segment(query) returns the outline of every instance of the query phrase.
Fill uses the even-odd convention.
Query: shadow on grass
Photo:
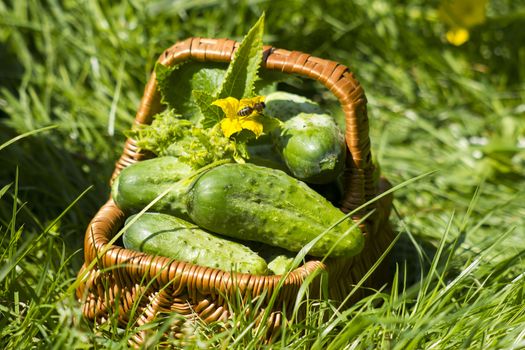
[[[83,247],[84,232],[89,222],[99,208],[107,199],[109,195],[109,186],[108,181],[113,169],[113,163],[89,158],[81,154],[66,150],[47,133],[42,133],[16,142],[3,149],[0,153],[0,177],[2,186],[11,183],[10,195],[6,194],[0,202],[0,220],[5,223],[9,222],[13,214],[13,194],[17,183],[18,211],[16,221],[16,227],[23,225],[25,230],[39,232],[51,222],[87,188],[92,187],[84,197],[66,213],[64,217],[57,225],[57,229],[71,253]],[[18,135],[15,131],[0,124],[0,140],[9,140]]]
[[[437,248],[433,245],[426,241],[418,241],[419,248],[423,255],[423,259],[420,258],[418,250],[407,234],[401,234],[401,236],[392,250],[388,258],[390,262],[389,265],[390,273],[392,276],[396,273],[396,265],[399,270],[399,277],[401,280],[399,284],[399,292],[402,292],[403,286],[409,287],[414,285],[421,281],[422,277],[427,275],[431,265],[431,262],[437,252]]]

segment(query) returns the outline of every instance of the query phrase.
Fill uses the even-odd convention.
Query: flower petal
[[[239,109],[241,109],[247,106],[252,106],[258,103],[263,102],[264,102],[265,98],[264,96],[256,96],[252,98],[244,98],[239,101]]]
[[[242,127],[242,129],[246,129],[252,131],[255,135],[257,139],[263,132],[263,124],[256,118],[244,118],[240,120],[240,124]]]
[[[225,137],[229,138],[231,135],[242,130],[243,128],[239,119],[237,118],[225,118],[220,121],[220,125],[223,133]]]
[[[226,116],[226,118],[235,118],[240,107],[239,106],[239,100],[233,97],[228,97],[224,99],[220,99],[213,102],[212,105],[216,105],[222,109]]]
[[[256,97],[241,99],[240,101],[232,97],[216,100],[212,104],[221,108],[225,114],[225,118],[220,121],[220,126],[223,132],[224,136],[229,137],[232,135],[245,129],[252,131],[257,139],[263,132],[264,124],[260,117],[263,117],[261,113],[255,110],[248,116],[239,116],[237,113],[245,107],[251,107],[258,103],[264,102],[265,96],[254,96]]]

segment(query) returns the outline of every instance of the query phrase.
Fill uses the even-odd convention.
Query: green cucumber
[[[266,107],[264,113],[283,121],[281,127],[272,132],[274,146],[279,152],[291,175],[306,182],[316,184],[324,184],[332,182],[341,174],[345,164],[346,148],[344,136],[341,130],[333,118],[325,113],[318,104],[302,96],[284,92],[276,92],[268,95],[265,100]]]
[[[296,254],[277,247],[273,247],[268,245],[263,244],[259,244],[256,248],[249,246],[256,252],[266,261],[268,265],[268,269],[275,275],[281,275],[287,272],[291,267]]]
[[[320,106],[317,103],[302,96],[290,93],[279,91],[268,94],[265,98],[265,105],[264,114],[274,117],[282,121],[285,121],[301,113],[313,113],[320,114],[324,113]]]
[[[258,138],[247,143],[246,146],[249,157],[247,161],[254,164],[284,171],[288,171],[287,167],[283,161],[281,157],[274,144],[270,135],[263,135]]]
[[[135,163],[123,169],[112,185],[112,197],[118,207],[126,213],[135,213],[141,210],[158,196],[170,188],[172,189],[163,197],[158,200],[150,209],[150,211],[165,212],[186,219],[188,218],[186,207],[183,198],[187,190],[187,185],[173,186],[177,182],[188,178],[194,170],[190,166],[174,157],[159,157]]]
[[[294,260],[296,256],[296,253],[288,251],[284,249],[257,242],[245,241],[244,244],[248,247],[255,252],[265,260],[268,266],[269,272],[275,275],[281,275],[285,273],[291,269]]]
[[[301,113],[287,120],[282,126],[280,131],[274,134],[274,142],[288,168],[293,176],[308,183],[323,184],[335,181],[342,172],[345,164],[346,148],[344,136],[331,116],[324,114],[314,114]]]
[[[226,164],[212,167],[191,178],[182,178],[188,169],[183,171],[177,165],[176,160],[168,158],[158,158],[156,163],[150,160],[137,163],[123,170],[115,182],[112,195],[118,206],[124,209],[140,210],[165,191],[169,192],[155,204],[151,210],[182,217],[210,231],[243,240],[257,241],[296,252],[343,217],[343,213],[304,183],[279,170],[262,167],[252,164]],[[329,255],[335,257],[352,256],[360,252],[364,242],[359,228],[353,226],[353,222],[347,219],[324,235],[308,253],[315,256]],[[161,164],[167,161],[167,166]]]
[[[191,187],[187,197],[187,209],[191,220],[199,226],[216,233],[243,240],[255,241],[297,252],[336,222],[344,217],[343,213],[304,183],[278,170],[261,167],[248,164],[227,164],[216,167],[200,175]],[[349,257],[355,255],[361,251],[364,241],[361,231],[353,225],[352,220],[347,219],[326,233],[310,250],[309,254],[315,256]]]
[[[231,272],[231,271],[259,275],[264,275],[269,272],[265,260],[247,247],[239,243],[211,234],[184,220],[173,216],[159,213],[144,213],[123,233],[123,243],[126,248],[175,259],[181,261]],[[136,214],[127,219],[126,224],[135,219]]]
[[[282,275],[286,273],[291,268],[294,258],[295,257],[288,254],[281,254],[270,257],[272,258],[266,260],[268,265],[268,269],[275,275]]]

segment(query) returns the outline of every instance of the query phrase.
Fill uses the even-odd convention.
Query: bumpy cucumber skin
[[[210,170],[199,177],[190,191],[188,197],[188,212],[193,222],[210,231],[243,240],[257,241],[296,252],[345,215],[304,183],[278,170],[261,167],[251,164],[225,164]],[[364,241],[362,234],[357,227],[352,228],[351,220],[346,220],[325,234],[309,251],[310,255],[321,257],[330,253],[330,257],[347,257],[355,255],[361,251]]]
[[[268,269],[275,275],[283,275],[289,270],[292,265],[294,258],[295,257],[288,255],[290,254],[280,254],[282,255],[277,255],[272,257],[271,259],[267,260],[268,265]]]
[[[257,243],[260,245],[254,250],[268,263],[268,269],[275,275],[281,275],[287,272],[291,267],[296,254],[277,247],[274,247],[264,244]]]
[[[229,272],[237,272],[264,275],[269,272],[266,261],[244,245],[209,233],[186,221],[170,215],[158,213],[144,213],[123,233],[123,241],[126,248],[166,257],[203,266],[220,269]],[[127,221],[132,220],[136,215],[132,215]]]
[[[330,116],[325,114],[318,104],[302,96],[284,92],[275,92],[268,95],[265,100],[265,113],[279,119],[284,122],[282,127],[272,133],[274,143],[284,162],[293,176],[308,183],[317,184],[324,184],[332,182],[339,176],[344,168],[346,151],[344,136],[334,119]]]
[[[268,268],[271,273],[275,275],[281,275],[287,272],[292,266],[293,261],[296,256],[296,253],[288,251],[284,249],[278,247],[274,247],[269,245],[258,242],[253,242],[245,241],[245,245],[254,251],[265,260],[268,265]]]
[[[345,162],[346,148],[343,134],[331,116],[324,114],[314,114],[300,113],[284,123],[279,133],[274,136],[276,146],[281,153],[284,161],[294,177],[309,183],[318,184],[325,184],[336,180],[343,170]]]
[[[192,168],[188,165],[181,162],[175,157],[159,157],[135,163],[123,169],[112,185],[112,196],[115,202],[120,209],[127,213],[134,213],[141,210],[159,195],[172,186],[170,191],[150,208],[150,211],[169,213],[176,216],[187,219],[188,217],[184,199],[188,186],[173,186],[177,182],[188,177],[192,172]]]

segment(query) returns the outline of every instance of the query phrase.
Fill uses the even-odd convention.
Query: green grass
[[[367,92],[373,150],[385,174],[395,185],[429,171],[436,172],[396,191],[392,221],[399,236],[390,265],[395,274],[394,283],[341,312],[325,299],[307,301],[307,319],[284,329],[276,347],[304,349],[376,348],[409,349],[431,348],[514,349],[525,348],[525,191],[525,31],[525,5],[524,1],[494,0],[487,7],[487,22],[472,29],[470,41],[457,48],[444,41],[445,28],[437,16],[437,2],[349,1],[145,1],[83,2],[78,1],[0,1],[0,348],[12,349],[45,348],[126,348],[128,339],[138,330],[132,325],[120,330],[113,318],[98,326],[81,316],[80,305],[69,290],[83,261],[83,235],[88,222],[109,195],[108,180],[124,143],[123,131],[129,128],[156,57],[168,46],[189,36],[240,38],[265,9],[267,17],[265,42],[274,46],[304,51],[349,65]],[[264,329],[256,328],[250,315],[241,314],[227,323],[242,325],[220,332],[222,325],[195,323],[195,336],[177,345],[189,348],[261,348]],[[309,81],[292,88],[323,103],[337,114],[337,106],[329,93]],[[166,327],[175,316],[168,316],[150,327]],[[152,337],[151,348],[161,341]]]

